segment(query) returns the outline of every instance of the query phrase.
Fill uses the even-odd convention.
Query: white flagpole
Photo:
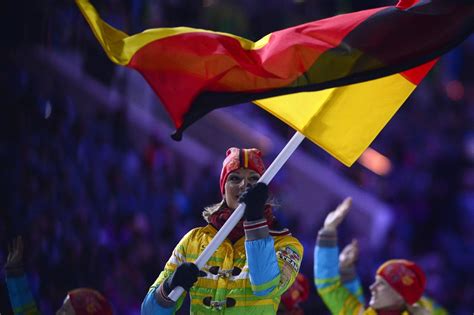
[[[204,250],[194,263],[195,263],[200,270],[207,262],[240,220],[243,216],[245,208],[245,204],[241,203],[234,211],[229,218],[217,233],[213,239]],[[305,138],[304,135],[297,131],[266,171],[261,177],[258,182],[262,182],[268,184]],[[180,297],[184,290],[182,287],[175,287],[168,297],[175,302]]]

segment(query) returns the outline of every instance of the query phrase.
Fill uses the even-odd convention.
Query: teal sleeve
[[[141,315],[147,315],[164,314],[162,315],[174,314],[176,310],[176,303],[173,307],[167,308],[166,308],[158,304],[154,296],[155,290],[159,289],[157,287],[149,292],[148,293],[142,303],[141,308]]]
[[[318,293],[321,297],[326,305],[330,310],[332,314],[358,314],[363,309],[363,305],[357,297],[346,287],[342,283],[339,271],[339,250],[337,246],[337,234],[333,231],[329,232],[324,230],[319,233],[316,247],[314,253],[314,280]]]
[[[357,297],[357,298],[361,304],[365,305],[365,298],[363,294],[363,289],[361,284],[360,279],[357,275],[353,280],[345,282],[343,282],[343,286],[352,294]]]
[[[264,296],[269,294],[278,286],[280,279],[280,271],[274,247],[274,239],[270,236],[265,237],[267,238],[258,239],[245,242],[245,246],[249,271],[249,275],[252,288],[255,295],[260,296]]]
[[[33,297],[27,280],[26,275],[15,277],[6,277],[6,281],[11,304],[13,311],[15,315],[33,315],[40,314]]]

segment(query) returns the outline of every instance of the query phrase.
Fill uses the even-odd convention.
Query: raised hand
[[[353,239],[352,242],[344,247],[339,256],[339,267],[342,268],[347,268],[353,266],[356,262],[358,258],[359,254],[359,250],[358,241],[355,239]]]
[[[324,228],[330,230],[336,230],[337,228],[344,219],[348,213],[350,209],[350,207],[352,203],[352,197],[348,197],[344,199],[344,200],[336,209],[328,214],[325,220],[324,224]]]
[[[11,241],[8,245],[8,254],[6,263],[4,267],[7,273],[12,274],[18,274],[23,272],[23,244],[22,237],[18,236]]]

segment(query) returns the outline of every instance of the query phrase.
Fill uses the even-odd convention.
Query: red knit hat
[[[303,274],[299,273],[291,287],[282,295],[281,300],[286,310],[290,311],[291,310],[300,303],[306,301],[309,295],[309,288],[310,290],[309,280]]]
[[[417,302],[423,294],[426,283],[426,278],[424,273],[420,267],[413,262],[401,259],[396,259],[394,260],[389,260],[379,267],[376,274],[380,276],[396,291],[402,296],[407,303],[411,305]]]
[[[69,298],[76,315],[111,315],[113,314],[111,306],[107,300],[102,294],[95,290],[87,288],[79,288],[73,290],[68,293]]]
[[[261,175],[265,172],[265,167],[263,161],[261,157],[262,155],[260,150],[254,148],[246,149],[241,149],[232,147],[227,150],[226,154],[226,158],[224,159],[220,177],[220,185],[221,193],[224,194],[225,183],[229,174],[230,173],[242,167],[254,170],[256,172]]]

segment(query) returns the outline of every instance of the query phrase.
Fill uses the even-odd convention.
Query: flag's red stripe
[[[332,18],[309,23],[273,33],[268,43],[259,50],[243,50],[240,43],[237,39],[220,34],[195,32],[177,35],[152,42],[137,51],[128,65],[141,73],[160,97],[176,125],[177,129],[181,126],[183,113],[187,112],[194,97],[202,91],[257,91],[287,86],[308,70],[322,53],[341,44],[342,39],[358,25],[383,8],[378,8],[345,15],[345,19],[336,19]],[[161,56],[158,61],[155,56]],[[314,39],[321,38],[320,42]]]
[[[397,3],[396,7],[402,9],[406,9],[414,5],[420,1],[421,0],[401,0]]]
[[[436,59],[420,66],[408,70],[400,73],[400,74],[413,84],[418,85],[436,63],[437,62],[439,58]]]

